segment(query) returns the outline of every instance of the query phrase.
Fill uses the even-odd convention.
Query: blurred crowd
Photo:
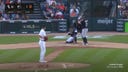
[[[42,11],[44,19],[66,19],[70,17],[72,18],[70,19],[75,18],[76,18],[80,15],[80,11],[79,2],[77,2],[74,0],[74,2],[70,2],[72,3],[68,4],[67,0],[37,0],[37,3],[40,4],[40,7]],[[28,19],[28,17],[23,13],[24,14],[14,13],[5,13],[5,4],[17,3],[21,3],[21,0],[0,0],[0,20],[19,20]]]
[[[45,19],[65,19],[67,16],[68,9],[67,8],[67,4],[66,0],[45,0],[40,3],[41,9],[43,13]],[[39,1],[40,0],[38,0],[38,1]]]
[[[119,3],[118,7],[119,11],[119,13],[118,13],[120,18],[127,19],[128,19],[128,0],[120,0]]]
[[[0,0],[0,20],[17,20],[28,19],[28,17],[23,13],[24,14],[14,13],[6,13],[5,10],[5,4],[17,3],[21,3],[21,0]]]
[[[68,19],[70,16],[70,23],[73,23],[73,20],[77,19],[82,15],[81,11],[82,13],[81,9],[82,10],[81,6],[78,0],[72,0],[74,1],[69,3],[71,4],[68,4],[68,0],[37,0],[38,4],[40,4],[40,7],[42,11],[44,19]],[[25,13],[20,14],[16,13],[5,13],[5,4],[17,3],[21,3],[21,0],[0,0],[0,20],[20,20],[29,19],[29,17],[27,17]],[[127,19],[128,17],[128,0],[117,0],[119,1],[118,4],[119,4],[118,7],[118,16],[121,18]]]
[[[67,1],[68,0],[44,0],[40,3],[41,9],[43,12],[44,18],[47,19],[67,19],[69,17],[73,17],[71,18],[78,17],[79,13],[79,9],[81,9],[77,7],[77,2],[75,2],[75,0],[73,1],[76,3],[72,3],[69,5]],[[37,0],[40,1],[42,0]]]

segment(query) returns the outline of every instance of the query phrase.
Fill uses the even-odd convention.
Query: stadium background
[[[127,15],[125,16],[120,13],[125,12],[127,13],[127,9],[124,9],[118,12],[118,8],[116,7],[123,7],[126,5],[122,6],[123,2],[126,3],[126,0],[119,0],[122,1],[122,2],[121,4],[115,0],[85,0],[62,0],[65,2],[65,6],[67,6],[67,13],[65,13],[65,15],[64,19],[56,19],[51,17],[50,19],[46,19],[43,13],[42,12],[41,7],[40,5],[44,4],[38,0],[22,0],[22,2],[27,3],[34,3],[33,13],[26,13],[21,15],[8,13],[6,13],[10,16],[6,18],[6,14],[5,12],[1,13],[0,30],[0,42],[0,72],[43,72],[43,71],[48,72],[127,72],[128,70],[128,59],[127,54],[128,56],[128,49],[127,51],[128,45],[127,46],[128,40],[128,33],[123,33],[128,31],[127,30]],[[89,21],[89,31],[95,31],[93,32],[89,32],[87,36],[88,36],[88,40],[89,44],[88,46],[82,46],[82,40],[78,38],[78,44],[65,44],[65,41],[68,37],[66,33],[54,33],[57,32],[67,32],[69,27],[71,26],[70,22],[72,18],[69,17],[69,13],[70,9],[74,3],[78,3],[76,8],[80,9],[80,13],[84,13],[85,17],[87,17]],[[37,34],[25,34],[28,33],[38,33],[41,24],[46,24],[47,26],[47,32],[54,32],[52,33],[48,33],[49,39],[46,46],[47,46],[47,50],[46,59],[50,63],[56,62],[61,64],[59,65],[63,66],[61,63],[66,62],[77,63],[88,64],[91,66],[87,67],[75,69],[75,68],[72,69],[61,69],[57,68],[57,70],[51,70],[47,69],[47,71],[42,67],[42,69],[37,68],[41,66],[38,65],[39,53],[40,49],[38,45],[38,39],[39,41]],[[27,71],[22,70],[20,71],[19,69],[13,70],[11,67],[17,68],[18,67],[24,69],[26,67],[30,68],[35,67],[36,64],[37,66],[31,70],[28,69]],[[20,64],[17,63],[22,63],[25,65],[16,66]],[[50,65],[51,69],[52,68],[57,66],[51,66],[51,63]],[[24,33],[22,34],[14,34],[16,33]],[[58,55],[54,57],[53,56],[54,54]],[[104,31],[102,32],[95,32],[97,31]],[[10,34],[4,34],[6,33],[12,33]],[[55,54],[59,52],[61,53],[59,54]],[[65,68],[65,63],[63,67]],[[7,65],[10,64],[10,67]],[[75,65],[73,66],[77,66],[79,65]],[[23,15],[23,18],[19,18],[22,17]],[[2,0],[5,1],[7,0]],[[115,11],[116,8],[116,13]],[[103,32],[106,31],[108,32]],[[120,32],[115,32],[118,31]],[[53,59],[50,58],[52,57]]]
[[[78,7],[79,13],[79,15],[83,13],[86,18],[88,19],[89,23],[89,31],[110,31],[127,32],[127,14],[125,19],[123,16],[124,15],[119,13],[121,13],[121,9],[117,7],[120,6],[123,2],[123,0],[122,1],[122,2],[118,0],[96,0],[98,1],[92,0],[56,0],[56,3],[60,3],[64,4],[66,9],[63,14],[64,14],[64,17],[60,19],[55,18],[51,18],[49,19],[45,18],[44,13],[43,7],[45,4],[45,0],[21,0],[21,3],[33,3],[33,11],[30,13],[22,14],[21,12],[21,16],[26,16],[23,18],[13,18],[19,15],[17,14],[11,15],[11,14],[9,15],[14,17],[12,17],[4,18],[6,12],[1,10],[1,14],[0,29],[0,33],[13,33],[11,34],[20,33],[24,33],[22,34],[31,33],[38,33],[40,29],[40,25],[42,24],[46,24],[48,33],[49,32],[67,32],[71,24],[71,22],[70,22],[72,18],[71,19],[70,14],[69,12],[73,5],[75,5],[77,9]],[[5,1],[4,3],[6,4],[6,0],[3,1]],[[2,18],[3,16],[4,20]]]

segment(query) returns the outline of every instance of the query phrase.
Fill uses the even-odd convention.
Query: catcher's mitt
[[[45,38],[44,36],[44,41],[47,41],[48,39],[47,35]]]

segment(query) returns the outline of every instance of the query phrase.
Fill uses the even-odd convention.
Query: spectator
[[[122,13],[122,17],[123,19],[127,19],[128,17],[128,11],[123,11]]]
[[[66,5],[65,7],[64,2],[63,4],[61,0],[58,1],[54,0],[46,0],[46,4],[45,2],[40,3],[41,8],[43,12],[44,18],[47,19],[55,19],[53,18],[58,19],[67,18],[65,17],[66,15]]]
[[[0,20],[5,20],[5,19],[0,12]]]
[[[54,15],[52,9],[48,6],[50,5],[46,3],[46,6],[43,7],[43,13],[45,18],[47,19],[51,19]]]
[[[128,2],[128,0],[120,0],[120,3],[123,4],[127,2]]]
[[[6,0],[6,4],[10,4],[10,0]]]
[[[66,8],[63,3],[58,3],[57,8],[63,12],[67,9]]]
[[[15,19],[16,14],[12,14],[14,13],[10,14],[10,19],[13,20]]]
[[[79,14],[79,10],[77,9],[75,5],[70,9],[70,24],[73,24],[73,20],[76,20]]]
[[[14,19],[17,20],[19,20],[20,19],[19,14],[16,14]]]
[[[125,5],[125,10],[128,10],[128,2],[126,2]]]
[[[50,4],[50,9],[51,7],[53,14],[54,12],[54,15],[57,10],[57,8],[56,3],[53,2],[51,6]]]
[[[46,0],[46,2],[50,5],[54,4],[53,3],[53,1],[56,5],[56,1],[54,0]]]
[[[21,3],[21,0],[17,0],[17,3]]]
[[[10,18],[9,19],[9,14],[3,13],[3,18],[5,18],[5,20],[9,20]]]
[[[128,18],[128,13],[127,15],[128,9],[128,0],[120,0],[119,3],[118,8],[118,12],[119,18],[123,18],[124,19]]]
[[[55,19],[63,19],[64,17],[63,13],[59,10],[58,9],[55,15]]]
[[[79,13],[79,11],[74,5],[73,8],[70,9],[70,17],[78,17]]]
[[[3,13],[5,9],[5,5],[4,2],[0,1],[0,12]]]
[[[16,3],[16,0],[10,0],[10,3]]]

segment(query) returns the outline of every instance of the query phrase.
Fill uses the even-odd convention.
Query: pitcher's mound
[[[0,64],[0,70],[44,70],[57,69],[65,69],[78,68],[85,68],[91,65],[87,64],[83,64],[77,63],[10,63],[8,64]]]

